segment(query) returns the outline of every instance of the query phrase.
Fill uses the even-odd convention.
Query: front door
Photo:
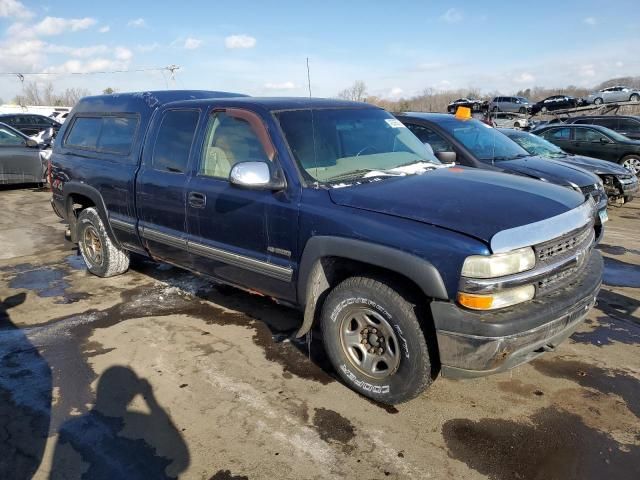
[[[139,225],[139,231],[145,246],[153,257],[182,266],[189,267],[190,263],[186,240],[186,188],[189,177],[189,163],[200,113],[198,109],[177,109],[164,111],[149,130],[157,135],[148,142],[142,165],[137,177],[136,192]]]
[[[39,149],[27,147],[24,138],[11,129],[0,126],[0,183],[19,183],[42,182],[44,177],[44,168],[39,156]]]
[[[295,298],[291,282],[296,245],[297,206],[286,191],[255,190],[236,187],[229,182],[229,174],[236,163],[250,161],[276,163],[275,150],[262,120],[258,115],[247,110],[232,108],[212,111],[208,117],[204,140],[193,176],[189,181],[187,191],[188,242],[194,269],[239,286],[260,291],[279,298]]]

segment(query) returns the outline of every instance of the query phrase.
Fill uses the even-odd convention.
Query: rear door
[[[263,119],[252,111],[238,108],[214,108],[209,113],[193,175],[188,183],[186,208],[189,246],[194,269],[239,286],[257,290],[276,297],[293,299],[295,295],[291,280],[293,270],[292,258],[296,258],[296,232],[298,208],[287,191],[256,190],[236,187],[229,182],[229,175],[233,166],[240,162],[252,161],[267,162],[277,168],[276,153]]]
[[[139,232],[146,247],[153,257],[188,268],[190,261],[186,241],[186,189],[189,178],[190,161],[196,131],[199,121],[200,109],[184,109],[170,109],[159,112],[150,129],[151,137],[147,143],[143,155],[143,161],[136,182],[136,194]]]
[[[0,126],[0,184],[5,183],[18,183],[41,182],[44,176],[44,168],[39,155],[39,149],[26,146],[25,138],[8,128]]]

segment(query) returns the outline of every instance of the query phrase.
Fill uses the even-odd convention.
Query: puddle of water
[[[65,274],[64,270],[46,267],[29,270],[19,271],[9,283],[9,288],[20,289],[27,289],[33,291],[40,297],[55,297],[64,295],[65,289],[69,288],[69,284],[64,280]]]
[[[78,270],[86,270],[87,268],[85,263],[81,255],[70,255],[65,258],[66,263],[72,268]]]
[[[616,342],[628,344],[640,344],[640,326],[633,323],[622,320],[614,320],[609,317],[598,317],[599,325],[592,330],[587,332],[576,332],[570,337],[573,341],[581,343],[588,343],[599,347],[611,344],[612,342]]]
[[[583,362],[565,359],[561,357],[556,357],[549,359],[540,358],[533,361],[531,365],[542,374],[556,378],[563,378],[575,382],[583,387],[592,388],[602,393],[619,395],[626,403],[627,407],[636,417],[640,418],[640,381],[623,371],[616,369],[605,369]]]
[[[605,264],[603,277],[603,281],[606,285],[626,287],[640,288],[640,266],[620,261],[616,259],[605,257],[604,260]]]
[[[640,250],[636,249],[629,249],[622,246],[614,245],[610,245],[602,243],[597,246],[601,251],[609,254],[619,256],[624,255],[628,253],[631,254],[640,255]]]
[[[579,416],[550,407],[540,410],[530,417],[530,425],[502,419],[486,418],[476,422],[466,419],[453,419],[444,423],[442,433],[451,457],[464,462],[471,468],[493,480],[564,480],[573,478],[582,480],[621,479],[640,479],[640,447],[627,445],[623,448],[606,434],[585,425]]]

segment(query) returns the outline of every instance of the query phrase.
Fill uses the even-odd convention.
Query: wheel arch
[[[312,237],[307,243],[301,259],[297,283],[298,303],[304,307],[304,320],[295,337],[300,337],[310,331],[318,316],[325,298],[331,288],[349,276],[368,274],[390,276],[400,282],[422,298],[447,300],[448,296],[444,283],[437,269],[428,261],[404,251],[360,240],[327,236]]]
[[[105,227],[107,233],[114,244],[118,246],[120,245],[111,227],[109,219],[108,211],[101,194],[96,188],[79,182],[65,182],[63,193],[64,199],[65,214],[69,226],[72,242],[77,242],[77,215],[84,209],[90,207],[95,207]],[[75,206],[80,204],[81,208]]]

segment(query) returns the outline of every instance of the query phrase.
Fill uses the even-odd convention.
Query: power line
[[[122,70],[101,71],[81,72],[0,72],[0,75],[11,76],[16,76],[22,80],[26,75],[89,75],[104,74],[127,73],[132,73],[154,71],[170,71],[173,77],[175,71],[181,67],[175,65],[171,65],[166,67],[158,67],[142,68]]]

